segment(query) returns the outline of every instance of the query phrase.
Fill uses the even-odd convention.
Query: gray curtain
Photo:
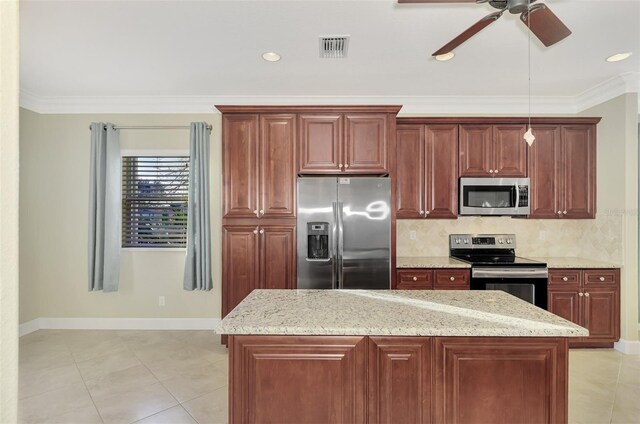
[[[211,243],[209,181],[209,131],[205,122],[193,122],[190,129],[190,169],[187,238],[187,252],[184,276],[184,290],[212,290],[211,263]]]
[[[121,204],[121,160],[120,155],[119,132],[115,130],[113,124],[97,123],[91,123],[91,130],[90,199],[89,210],[89,244],[88,248],[89,264],[89,291],[117,291],[118,287],[120,270]]]

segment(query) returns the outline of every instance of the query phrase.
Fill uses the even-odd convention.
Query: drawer
[[[550,269],[549,272],[549,276],[548,280],[550,285],[558,285],[562,284],[579,285],[582,283],[582,271],[575,269]]]
[[[441,270],[435,270],[434,287],[436,290],[441,289],[469,289],[470,271],[466,269],[443,269]]]
[[[594,286],[598,285],[607,286],[615,286],[619,284],[619,270],[615,269],[590,269],[584,271],[584,286]]]
[[[433,289],[433,272],[430,270],[406,269],[397,271],[397,277],[396,288],[399,289],[422,290],[428,290]]]

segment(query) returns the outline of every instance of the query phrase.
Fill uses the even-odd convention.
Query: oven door
[[[502,290],[543,309],[547,310],[547,289],[548,269],[544,267],[488,267],[486,268],[472,268],[472,274],[470,284],[471,290]]]
[[[528,204],[528,199],[521,199],[522,196],[528,197],[529,178],[460,178],[460,215],[528,215],[530,211]]]

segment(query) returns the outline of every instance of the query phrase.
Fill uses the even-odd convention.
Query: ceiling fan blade
[[[529,26],[532,33],[547,47],[551,46],[567,37],[572,33],[564,23],[544,4],[537,4],[532,6],[529,10],[521,14],[520,18],[522,22]]]
[[[398,3],[450,3],[476,3],[476,0],[398,0]]]
[[[492,23],[496,21],[501,16],[503,12],[499,11],[486,16],[477,22],[461,34],[455,38],[433,54],[432,56],[436,56],[450,52],[462,44],[470,38]]]

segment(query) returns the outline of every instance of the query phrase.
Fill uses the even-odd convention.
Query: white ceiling
[[[356,104],[374,98],[406,102],[422,98],[441,99],[444,104],[459,96],[501,99],[512,99],[527,95],[527,31],[517,16],[507,14],[457,49],[455,59],[440,64],[429,55],[486,14],[496,11],[487,4],[399,5],[393,0],[359,1],[238,1],[21,1],[21,86],[26,103],[52,106],[72,99],[75,105],[102,103],[116,109],[117,103],[145,99],[146,105],[164,97],[180,102],[248,102],[277,103],[297,98],[304,103],[316,103],[324,98],[353,99]],[[627,86],[637,87],[640,73],[640,0],[548,0],[544,1],[574,33],[570,37],[547,49],[533,36],[532,41],[532,95],[555,100],[558,104],[586,93],[603,83],[612,85],[621,74]],[[318,35],[351,35],[348,59],[319,59]],[[629,60],[614,64],[605,63],[606,56],[626,50],[635,53]],[[282,61],[270,64],[259,57],[266,51],[276,51],[282,55]]]

